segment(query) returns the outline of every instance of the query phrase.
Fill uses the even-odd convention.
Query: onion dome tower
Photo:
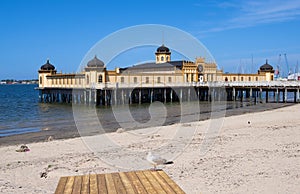
[[[156,56],[156,62],[157,64],[161,63],[165,63],[171,61],[171,54],[170,49],[163,44],[163,46],[162,44],[159,48],[158,46],[157,50],[155,54]]]

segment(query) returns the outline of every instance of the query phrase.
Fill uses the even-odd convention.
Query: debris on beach
[[[251,124],[251,121],[248,121],[248,124]]]
[[[53,141],[54,140],[53,136],[49,136],[46,141],[49,142],[49,141]]]
[[[121,128],[118,128],[116,131],[116,133],[121,133],[125,132],[125,129]]]
[[[16,152],[27,152],[31,150],[27,147],[29,146],[23,145],[21,145],[19,149],[16,150]]]

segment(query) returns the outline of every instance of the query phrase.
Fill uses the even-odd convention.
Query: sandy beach
[[[227,117],[221,120],[221,128],[213,133],[209,130],[211,123],[216,121],[208,120],[190,123],[176,124],[162,127],[137,130],[133,134],[128,132],[108,134],[83,138],[62,139],[45,142],[31,143],[25,144],[30,148],[30,152],[16,152],[20,145],[5,145],[0,147],[2,158],[0,162],[0,193],[53,193],[61,176],[80,175],[92,173],[101,173],[134,170],[129,163],[128,168],[118,168],[112,165],[117,157],[124,161],[136,158],[143,162],[147,156],[143,153],[155,148],[158,149],[163,148],[172,155],[177,154],[174,159],[174,164],[161,167],[186,193],[297,193],[300,189],[300,122],[299,115],[300,105],[294,105],[278,109]],[[184,136],[180,137],[184,143],[189,142],[184,150],[175,147],[181,143],[174,141],[174,130],[178,135],[182,131],[189,132],[194,135],[188,138]],[[122,148],[105,146],[103,141],[98,148],[91,146],[104,137]],[[136,169],[151,168],[151,166],[143,163]],[[206,147],[202,147],[206,141],[212,143]],[[131,154],[129,159],[128,150]]]

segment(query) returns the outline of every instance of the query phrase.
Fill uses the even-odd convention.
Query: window
[[[271,80],[272,82],[274,78],[272,74],[271,76]]]
[[[166,60],[169,61],[169,56],[168,57],[167,55]]]
[[[172,77],[168,77],[168,82],[172,82]]]
[[[98,77],[98,83],[102,83],[103,81],[103,77],[104,76],[100,75]]]
[[[81,84],[81,78],[79,78],[79,84]]]
[[[124,77],[121,77],[121,83],[124,83]]]
[[[256,77],[256,81],[258,81],[258,77]]]
[[[248,77],[248,81],[251,81],[251,77]]]
[[[159,57],[157,57],[157,61],[159,61]]]
[[[59,85],[61,85],[61,78],[59,78]]]
[[[233,77],[233,81],[236,81],[236,77]]]
[[[69,79],[67,77],[66,80],[67,84],[69,84]]]
[[[164,57],[162,55],[161,57],[161,61],[164,61]]]
[[[225,76],[225,82],[229,81],[228,80],[227,76],[226,78]]]
[[[137,83],[137,77],[134,77],[134,83]]]
[[[243,77],[241,77],[241,81],[244,81]]]
[[[70,82],[72,86],[73,84],[73,79],[71,77]]]
[[[193,83],[194,79],[194,74],[191,74],[191,80]]]
[[[63,78],[63,84],[65,84],[65,78]]]
[[[161,83],[161,78],[159,77],[157,77],[157,83]]]
[[[89,84],[89,75],[87,75],[86,79],[86,83]]]
[[[42,84],[42,76],[40,76],[40,84]]]
[[[146,83],[149,83],[149,77],[146,77]]]

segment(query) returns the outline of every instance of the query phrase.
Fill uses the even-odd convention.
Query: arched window
[[[228,80],[227,76],[226,78],[225,76],[225,82],[229,81]]]
[[[251,81],[251,77],[250,78],[249,76],[248,81]]]
[[[162,55],[161,57],[161,61],[164,61],[164,57]]]
[[[42,84],[42,76],[40,76],[40,84]]]
[[[169,61],[169,56],[168,57],[167,55],[166,60]]]
[[[134,83],[137,83],[137,77],[134,77]]]
[[[121,77],[121,83],[124,83],[124,77]]]
[[[243,77],[241,77],[241,81],[244,81]]]
[[[159,77],[157,77],[157,82],[160,83],[161,83],[161,78]]]
[[[159,61],[159,57],[157,55],[157,61]]]
[[[168,77],[168,82],[172,82],[172,77]]]
[[[236,81],[236,77],[233,77],[233,81]]]
[[[146,77],[146,83],[149,83],[149,77]]]
[[[89,84],[89,75],[87,75],[86,79],[86,83]]]
[[[256,81],[258,81],[258,77],[256,77]]]
[[[100,75],[98,77],[98,83],[102,83],[103,81],[103,77],[104,76]]]

